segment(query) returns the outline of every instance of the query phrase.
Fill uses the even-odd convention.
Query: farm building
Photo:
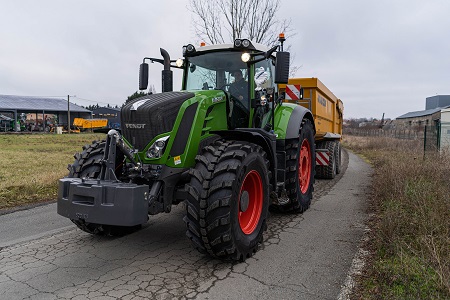
[[[121,109],[119,108],[105,107],[98,107],[92,111],[93,115],[93,118],[102,119],[108,119],[108,127],[111,128],[120,128],[120,113]]]
[[[438,95],[436,96],[426,98],[426,109],[421,111],[416,111],[407,113],[396,118],[395,123],[395,128],[401,130],[411,130],[423,133],[424,143],[425,149],[438,150],[450,150],[450,95]]]
[[[450,95],[437,95],[435,96],[434,96],[426,98],[426,108],[424,109],[434,109],[434,108],[450,106]]]
[[[441,149],[445,149],[450,152],[450,108],[445,108],[447,109],[442,109],[441,114],[441,127],[439,131],[440,135],[440,147]]]
[[[450,95],[439,95],[435,96],[426,98],[426,105],[425,110],[419,111],[409,112],[396,118],[395,122],[396,128],[401,129],[409,129],[422,128],[425,126],[434,126],[438,125],[441,121],[441,111],[446,108],[450,107]]]
[[[75,104],[69,102],[65,99],[8,95],[0,95],[0,113],[14,120],[8,129],[6,126],[0,130],[9,131],[9,130],[16,131],[28,130],[45,131],[51,126],[59,125],[63,126],[67,126],[69,112],[70,114],[70,124],[72,124],[74,118],[92,118],[92,112]]]

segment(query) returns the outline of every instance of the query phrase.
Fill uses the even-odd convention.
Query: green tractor
[[[121,130],[110,130],[105,139],[83,147],[82,153],[75,154],[75,162],[69,166],[69,176],[59,180],[58,201],[58,213],[70,219],[81,229],[92,234],[121,235],[134,230],[147,222],[150,215],[171,211],[173,205],[185,202],[186,210],[184,219],[188,237],[199,251],[221,259],[244,260],[254,254],[263,238],[270,205],[282,211],[302,212],[311,205],[315,165],[314,122],[312,112],[299,105],[283,103],[284,94],[279,92],[276,84],[287,83],[289,71],[289,53],[282,50],[284,37],[279,37],[280,44],[271,48],[240,38],[229,44],[195,47],[191,44],[183,47],[183,59],[171,60],[167,52],[161,48],[163,59],[145,58],[140,67],[140,90],[146,90],[148,83],[148,61],[163,63],[162,80],[163,92],[144,96],[126,103],[121,110]],[[183,69],[183,91],[172,92],[172,71],[174,67]]]

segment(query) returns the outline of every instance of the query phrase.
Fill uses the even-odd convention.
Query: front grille
[[[134,100],[124,105],[121,111],[121,126],[123,136],[137,149],[141,151],[153,138],[159,134],[171,131],[174,124],[180,108],[184,101],[193,97],[194,93],[182,92],[168,92],[164,93],[148,95]]]

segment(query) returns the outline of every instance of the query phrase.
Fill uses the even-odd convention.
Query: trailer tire
[[[312,195],[314,188],[315,155],[314,127],[309,119],[303,119],[299,134],[299,138],[295,139],[286,140],[286,179],[285,183],[287,195],[289,199],[289,203],[278,207],[281,211],[287,211],[302,212],[308,209],[312,200]]]
[[[197,250],[221,259],[243,261],[254,254],[262,241],[263,231],[267,229],[266,221],[268,213],[270,172],[268,168],[269,162],[266,158],[266,154],[260,146],[248,142],[220,140],[202,149],[202,154],[196,156],[196,166],[190,170],[191,181],[186,186],[187,196],[185,221],[187,228],[186,234]]]
[[[322,179],[334,179],[336,175],[337,171],[336,162],[337,164],[336,157],[337,153],[336,148],[336,141],[323,141],[322,143],[321,141],[319,148],[323,149],[327,149],[329,154],[329,162],[327,166],[316,166],[316,177]]]
[[[336,144],[335,148],[336,154],[335,152],[336,164],[336,174],[340,174],[342,169],[341,165],[342,163],[342,152],[341,145],[339,141],[337,141]]]
[[[87,145],[83,146],[83,151],[74,155],[75,160],[73,164],[68,166],[69,173],[68,177],[73,178],[97,178],[100,176],[101,166],[101,161],[103,158],[106,141],[102,140],[103,141],[93,141],[91,145]],[[77,225],[78,228],[88,233],[95,235],[118,236],[122,236],[135,231],[141,227],[140,225],[130,227],[124,226],[117,226],[88,223],[83,220],[79,220],[71,219],[72,222]],[[117,151],[116,165],[120,168],[120,164],[123,160],[123,154],[119,151]]]

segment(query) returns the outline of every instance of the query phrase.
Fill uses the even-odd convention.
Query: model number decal
[[[325,98],[319,95],[318,96],[318,101],[322,106],[326,107],[327,101]]]
[[[212,103],[216,103],[222,101],[223,99],[223,98],[221,95],[220,97],[216,97],[212,98]]]
[[[84,220],[88,219],[88,214],[77,213],[75,214],[76,218],[80,219],[84,219]]]

